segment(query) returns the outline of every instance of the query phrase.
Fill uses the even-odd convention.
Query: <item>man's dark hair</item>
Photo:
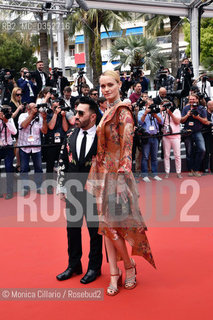
[[[101,97],[99,97],[97,101],[98,105],[100,103],[104,103],[106,100],[107,99],[103,96]]]
[[[141,85],[141,83],[139,82],[135,82],[133,86],[134,89],[138,83],[139,84]]]
[[[93,113],[95,113],[97,117],[96,120],[96,125],[98,125],[98,122],[99,124],[101,118],[100,115],[99,109],[97,104],[92,98],[85,96],[84,96],[79,99],[79,105],[80,103],[83,104],[88,104],[89,106],[89,110]]]
[[[96,88],[91,88],[89,92],[89,95],[93,94],[93,92],[97,92],[98,94],[98,90],[94,89]]]
[[[36,62],[36,66],[38,63],[44,63],[42,62],[44,61],[40,60]]]
[[[71,88],[68,86],[66,86],[63,91],[66,92],[72,92]]]
[[[85,84],[82,84],[81,88],[90,88],[89,85],[84,83]]]

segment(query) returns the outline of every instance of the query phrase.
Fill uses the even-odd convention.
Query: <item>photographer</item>
[[[16,141],[15,146],[17,145],[18,133],[18,119],[21,113],[25,112],[25,105],[21,103],[22,92],[21,88],[17,87],[15,87],[12,92],[11,99],[9,106],[11,107],[12,111],[12,117],[14,121],[17,131],[16,136],[15,134]],[[19,173],[20,171],[20,164],[19,149],[17,148],[15,148],[16,162],[16,172]]]
[[[204,107],[199,104],[199,99],[197,95],[190,95],[189,98],[189,104],[183,108],[182,113],[181,123],[184,123],[184,130],[187,130],[187,132],[191,132],[191,134],[186,136],[184,140],[185,140],[186,155],[187,165],[189,172],[189,176],[193,176],[200,177],[201,175],[199,172],[202,161],[205,155],[205,144],[204,139],[202,133],[203,125],[208,124],[207,117],[207,113]]]
[[[164,134],[162,142],[163,142],[164,158],[165,174],[166,172],[165,178],[169,178],[170,168],[170,158],[171,148],[172,148],[174,153],[175,159],[175,164],[177,176],[178,178],[182,178],[181,173],[181,161],[180,144],[181,140],[180,138],[180,134],[174,134],[180,132],[180,127],[181,115],[180,110],[174,107],[173,103],[168,100],[164,100],[161,106],[162,113],[164,121],[162,129],[162,133]]]
[[[133,105],[136,104],[137,100],[141,97],[141,92],[142,88],[140,82],[136,82],[138,83],[135,83],[133,87],[134,91],[129,97],[129,98],[131,101],[131,102]]]
[[[59,68],[54,68],[53,71],[53,77],[50,81],[50,86],[56,88],[56,91],[58,95],[58,97],[62,97],[63,95],[64,88],[70,85],[70,84],[67,78],[63,76],[63,70]]]
[[[45,192],[41,189],[42,177],[42,170],[41,151],[41,147],[34,147],[31,145],[41,145],[41,133],[46,134],[47,132],[47,124],[46,119],[47,115],[45,112],[39,113],[35,103],[30,103],[26,108],[28,112],[20,114],[18,121],[19,128],[19,132],[18,145],[21,146],[28,146],[20,148],[21,177],[22,180],[27,180],[28,177],[30,156],[31,156],[33,162],[34,170],[36,174],[35,176],[35,180],[37,188],[37,193],[41,194]],[[25,196],[30,192],[28,187],[23,185],[23,188],[21,192],[21,196]]]
[[[157,73],[154,81],[155,85],[155,90],[159,90],[162,86],[163,87],[167,90],[168,94],[174,91],[174,85],[175,79],[170,73],[169,69],[162,66],[161,66]]]
[[[197,82],[197,87],[199,88],[200,92],[204,97],[205,101],[207,102],[211,100],[211,84],[208,80],[208,78],[205,74],[201,76],[200,77],[200,81]]]
[[[153,99],[154,103],[155,104],[160,105],[164,100],[165,99],[167,98],[167,92],[166,88],[162,87],[159,89],[158,95]]]
[[[213,101],[209,101],[207,104],[207,118],[208,122],[207,125],[204,126],[204,131],[203,136],[204,138],[206,151],[205,156],[202,163],[201,169],[204,173],[205,174],[209,173],[209,169],[210,167],[210,172],[213,173]]]
[[[72,89],[68,86],[66,86],[63,91],[63,98],[65,106],[70,108],[73,112],[75,108],[75,105],[76,97],[72,96]]]
[[[184,58],[182,61],[181,66],[178,68],[177,73],[176,80],[178,84],[178,90],[183,90],[182,96],[184,97],[188,96],[192,83],[192,78],[194,77],[192,64],[190,63],[188,58]]]
[[[16,85],[14,78],[14,77],[9,69],[2,69],[0,74],[1,88],[1,104],[4,105],[8,105],[11,99],[12,90]]]
[[[66,111],[62,110],[64,106],[60,106],[60,104],[59,100],[57,100],[52,103],[50,112],[48,112],[47,116],[48,130],[47,134],[45,136],[45,144],[49,144],[54,145],[54,146],[47,148],[46,167],[46,172],[49,173],[53,173],[54,169],[55,161],[57,161],[58,160],[62,142],[69,127],[68,122],[66,118]],[[47,191],[48,195],[53,193],[53,188],[52,186],[48,186]]]
[[[52,88],[50,87],[45,87],[44,89],[39,92],[38,97],[36,101],[36,104],[39,104],[46,103],[49,108],[50,108],[51,105],[50,104],[52,96],[51,91]]]
[[[11,107],[7,106],[3,106],[5,107],[0,107],[0,161],[4,158],[6,174],[7,186],[7,193],[5,197],[6,200],[13,198],[13,173],[14,171],[13,166],[14,152],[13,148],[7,148],[7,146],[12,146],[13,144],[12,136],[10,135],[15,135],[17,132],[14,122],[12,118],[12,112]],[[0,198],[4,197],[2,196],[4,195],[0,194]]]
[[[35,84],[33,83],[32,79],[34,80],[32,75],[28,70],[27,68],[22,68],[20,72],[22,78],[18,79],[17,84],[22,90],[22,103],[28,103],[35,102],[37,97],[37,88]]]
[[[142,150],[142,161],[141,165],[142,169],[143,181],[150,182],[148,175],[148,167],[149,153],[151,157],[151,168],[154,180],[159,181],[163,180],[157,175],[158,166],[158,162],[157,157],[159,141],[157,136],[155,136],[159,134],[159,124],[163,124],[163,119],[158,106],[154,105],[152,99],[148,99],[146,103],[146,109],[139,111],[138,116],[138,122],[149,136],[149,138],[143,139]]]

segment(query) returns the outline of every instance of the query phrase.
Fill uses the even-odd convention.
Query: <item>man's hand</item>
[[[62,118],[63,117],[67,116],[66,115],[66,112],[65,111],[61,111]]]
[[[65,201],[66,199],[66,197],[64,193],[59,193],[58,195],[60,199],[60,200]]]
[[[58,115],[61,111],[61,107],[59,106],[57,106],[54,111],[54,113]]]
[[[43,120],[46,120],[47,116],[47,113],[45,112],[41,112],[41,117],[42,115]]]

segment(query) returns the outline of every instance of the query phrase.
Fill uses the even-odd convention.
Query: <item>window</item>
[[[74,56],[75,54],[75,45],[69,45],[69,54],[70,56]]]

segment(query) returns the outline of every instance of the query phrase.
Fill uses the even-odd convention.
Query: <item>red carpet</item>
[[[208,227],[190,224],[182,226],[175,225],[177,218],[173,226],[159,227],[152,227],[153,221],[150,220],[148,235],[158,270],[153,269],[146,261],[139,257],[134,257],[137,264],[137,287],[130,292],[122,288],[118,296],[112,297],[105,296],[103,301],[77,301],[0,301],[1,319],[7,320],[12,319],[22,320],[67,319],[134,319],[154,320],[159,319],[173,320],[198,319],[212,319],[213,253],[213,228],[209,221]],[[104,257],[102,272],[102,276],[93,283],[87,286],[81,285],[79,281],[82,276],[76,276],[69,280],[62,282],[58,282],[55,276],[67,267],[67,255],[66,232],[65,228],[29,227],[11,228],[2,227],[0,231],[0,243],[1,261],[0,274],[1,288],[106,288],[109,281],[108,266]],[[188,214],[212,217],[212,176],[192,180],[197,181],[200,187],[200,195],[196,202],[191,208]],[[8,217],[13,215],[13,210],[18,198],[7,201],[0,199],[1,213],[1,225],[5,226],[5,222]],[[179,211],[191,196],[190,189],[189,194],[180,196],[178,192],[183,181],[172,178],[173,183],[176,187],[177,197],[177,216],[179,216]],[[82,260],[85,272],[87,267],[89,237],[87,230],[83,228],[84,255]],[[153,191],[150,196],[153,206],[153,216],[156,212],[158,205],[154,204],[158,196],[155,191],[157,184],[153,183]],[[147,204],[144,199],[147,186],[141,183],[139,189],[142,195],[141,204],[144,211]],[[170,191],[161,194],[165,206],[171,196]]]

